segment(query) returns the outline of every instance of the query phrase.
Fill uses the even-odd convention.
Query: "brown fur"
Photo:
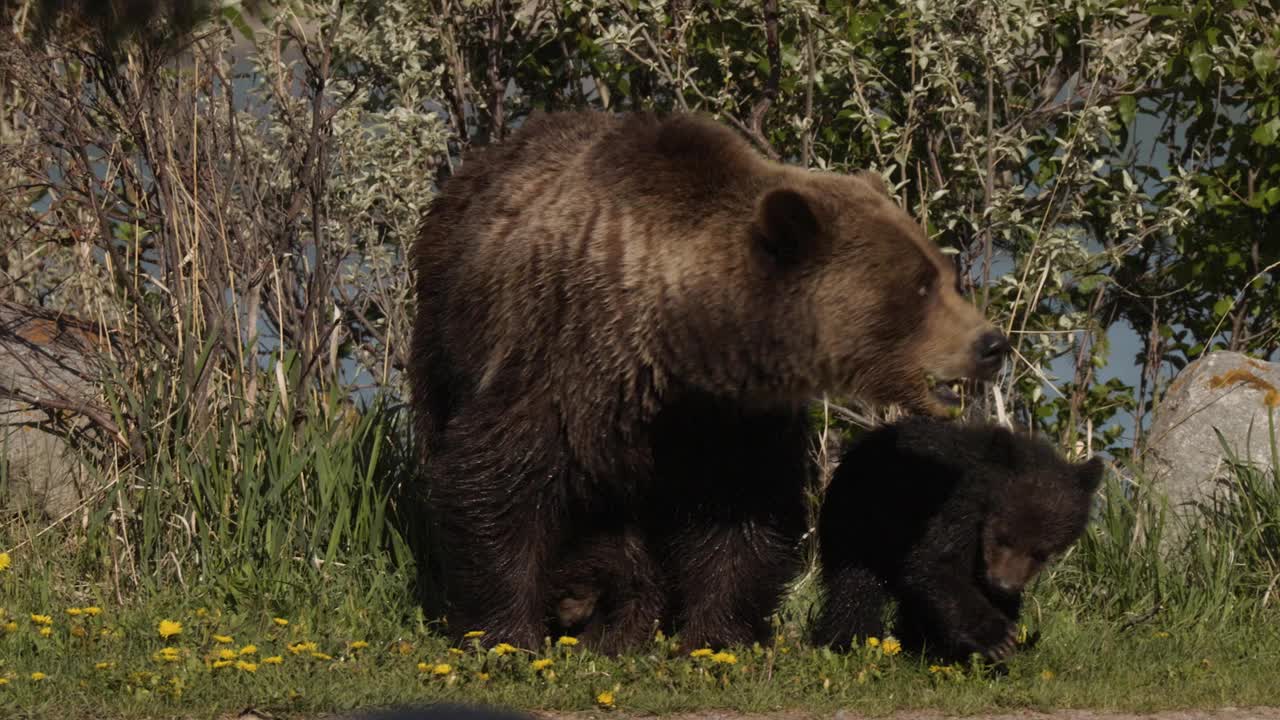
[[[424,478],[445,555],[452,630],[486,629],[486,639],[533,646],[543,634],[550,568],[573,539],[642,523],[665,574],[675,621],[698,641],[747,640],[756,635],[795,563],[789,540],[803,526],[804,404],[823,391],[935,413],[945,410],[925,378],[985,377],[996,369],[1006,346],[979,313],[956,293],[953,268],[872,174],[813,173],[769,161],[723,125],[699,117],[565,113],[535,117],[503,143],[472,153],[432,205],[414,249],[418,302],[410,367],[416,428],[424,454]],[[717,600],[704,597],[707,572],[733,578]],[[745,600],[748,586],[766,577],[767,597]],[[704,543],[716,543],[720,559],[685,551]]]

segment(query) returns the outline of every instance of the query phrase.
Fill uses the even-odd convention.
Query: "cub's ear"
[[[814,201],[799,190],[787,188],[778,188],[766,192],[757,203],[754,233],[755,241],[765,253],[783,266],[788,266],[815,254],[819,243],[820,227]]]
[[[1016,458],[1018,441],[1012,430],[1004,427],[993,427],[990,434],[989,443],[986,453],[987,459],[1009,467],[1013,466]]]
[[[1084,491],[1091,494],[1096,491],[1100,484],[1102,479],[1104,466],[1100,457],[1095,455],[1087,461],[1076,465],[1076,475],[1080,488]]]

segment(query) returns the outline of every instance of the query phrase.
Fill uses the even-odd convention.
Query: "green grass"
[[[941,669],[908,654],[886,655],[882,646],[840,656],[810,648],[800,639],[814,600],[811,575],[801,579],[778,620],[778,640],[768,648],[731,648],[736,663],[673,655],[668,640],[656,639],[648,651],[615,661],[551,643],[541,654],[452,651],[416,601],[415,574],[394,489],[412,474],[401,415],[379,405],[364,414],[336,411],[332,397],[294,426],[270,396],[255,413],[229,409],[219,422],[200,426],[175,416],[171,438],[152,447],[156,463],[127,472],[78,518],[50,530],[20,517],[0,527],[0,547],[9,548],[12,564],[0,573],[0,669],[0,716],[79,718],[215,717],[251,706],[287,717],[398,703],[451,700],[553,710],[598,710],[598,693],[614,692],[614,713],[657,713],[703,709],[830,711],[840,707],[873,714],[924,708],[960,713],[1017,708],[1083,708],[1133,711],[1280,704],[1280,612],[1276,607],[1280,473],[1235,466],[1235,499],[1211,505],[1172,543],[1159,504],[1150,494],[1109,481],[1096,520],[1084,539],[1034,586],[1023,618],[1035,641],[999,672],[979,665]],[[213,666],[221,649],[238,651],[249,643],[257,650],[234,658],[257,666]],[[181,622],[182,633],[165,641],[157,632],[161,619]],[[51,631],[43,637],[32,613],[52,616]],[[103,608],[95,617],[66,611],[88,606]],[[554,660],[541,672],[530,665],[540,657]],[[173,660],[158,655],[165,646],[177,649]]]
[[[539,654],[485,652],[469,646],[456,655],[430,626],[405,614],[406,605],[362,605],[355,578],[334,578],[311,605],[286,608],[262,605],[226,609],[193,593],[159,595],[122,607],[109,605],[95,618],[66,616],[65,605],[39,601],[49,587],[18,569],[4,580],[9,614],[19,625],[0,640],[7,685],[0,689],[0,712],[6,717],[213,717],[252,706],[287,716],[395,703],[446,700],[492,703],[538,709],[581,710],[595,708],[598,693],[612,690],[617,711],[647,713],[713,708],[759,711],[775,709],[831,710],[841,707],[874,714],[909,708],[931,708],[960,713],[1006,708],[1083,708],[1140,711],[1175,708],[1274,704],[1277,700],[1274,670],[1280,662],[1280,632],[1274,618],[1176,630],[1158,619],[1132,627],[1094,617],[1084,608],[1033,604],[1026,624],[1042,638],[1013,659],[1004,674],[976,665],[932,670],[926,662],[909,655],[885,656],[882,645],[842,656],[811,649],[796,641],[796,624],[784,625],[778,642],[767,648],[734,648],[735,664],[672,654],[669,642],[655,640],[648,652],[615,661],[553,644]],[[254,653],[236,657],[257,663],[256,671],[210,665],[220,650],[240,651],[247,643],[257,646]],[[53,635],[42,638],[27,614],[34,609],[53,616]],[[164,641],[156,629],[162,618],[182,622],[181,634]],[[553,678],[531,668],[534,658],[552,658]],[[164,646],[179,650],[176,663],[156,657]],[[327,657],[314,657],[301,643],[310,642]],[[290,621],[286,628],[274,624],[279,612]],[[269,656],[283,657],[280,666],[261,662]],[[38,683],[29,677],[36,670],[49,676]],[[231,636],[231,643],[219,643],[213,636]]]

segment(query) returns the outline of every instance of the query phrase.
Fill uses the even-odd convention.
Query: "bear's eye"
[[[920,297],[925,297],[929,294],[929,289],[928,285],[920,285],[917,292]]]

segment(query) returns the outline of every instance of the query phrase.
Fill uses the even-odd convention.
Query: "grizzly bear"
[[[1103,470],[1099,457],[1075,464],[1063,459],[1048,442],[994,425],[949,423],[927,418],[911,418],[867,432],[846,450],[827,489],[820,512],[818,535],[824,605],[812,631],[815,644],[845,649],[852,639],[884,635],[886,606],[891,598],[897,605],[896,633],[905,646],[954,660],[977,653],[997,662],[1013,651],[1023,589],[1049,559],[1067,550],[1083,533]]]
[[[429,206],[412,250],[417,298],[409,370],[423,490],[439,555],[450,633],[485,630],[484,642],[536,647],[545,632],[552,570],[578,539],[640,527],[665,589],[664,609],[689,643],[722,645],[759,639],[799,561],[796,539],[804,532],[803,486],[812,471],[806,455],[805,405],[823,391],[940,415],[954,404],[950,381],[992,377],[1009,344],[957,290],[955,269],[872,173],[810,172],[766,159],[727,126],[699,116],[574,112],[535,115],[506,140],[471,152]]]
[[[667,620],[663,574],[646,539],[631,526],[616,532],[607,532],[579,539],[575,545],[564,551],[551,572],[548,618],[553,634],[575,636],[599,653],[616,654],[632,648],[641,640],[648,637]]]

